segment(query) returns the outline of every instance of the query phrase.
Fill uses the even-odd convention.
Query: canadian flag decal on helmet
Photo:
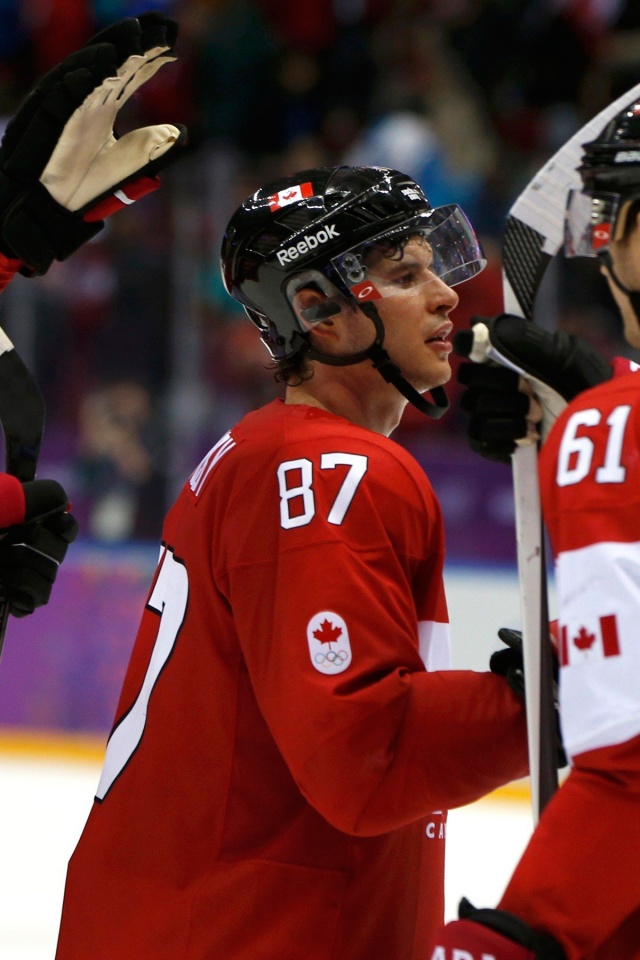
[[[310,181],[284,189],[269,197],[269,203],[271,211],[274,212],[292,203],[304,198],[311,197],[314,195],[313,185]]]

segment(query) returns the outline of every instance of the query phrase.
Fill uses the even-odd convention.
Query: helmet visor
[[[474,276],[484,268],[486,261],[480,244],[470,223],[458,205],[447,205],[423,212],[341,253],[332,259],[331,264],[352,295],[360,302],[401,295],[413,295],[425,284],[438,279],[452,287]]]
[[[595,257],[613,240],[615,226],[620,207],[620,195],[603,193],[591,196],[583,193],[579,190],[571,190],[568,195],[564,223],[564,255],[569,258],[578,256]]]

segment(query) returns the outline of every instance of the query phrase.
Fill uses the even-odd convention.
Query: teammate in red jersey
[[[488,323],[511,359],[571,401],[552,428],[540,454],[541,503],[555,554],[559,615],[560,710],[564,744],[571,761],[571,772],[544,812],[496,910],[462,906],[461,917],[440,931],[432,960],[449,960],[453,954],[478,958],[489,954],[497,960],[637,960],[640,956],[640,835],[637,824],[640,799],[640,644],[637,633],[640,616],[640,379],[637,365],[621,358],[610,365],[575,338],[537,331],[533,339],[525,322],[505,315]],[[571,255],[597,255],[623,319],[624,337],[633,348],[640,348],[640,102],[618,114],[585,149],[580,170],[584,191],[568,198],[566,252]],[[473,445],[494,459],[507,456],[525,432],[526,400],[517,393],[518,375],[501,369],[476,375],[470,365],[465,373]]]
[[[450,378],[450,314],[459,300],[453,287],[483,267],[482,250],[459,207],[431,208],[421,188],[401,172],[385,169],[337,167],[309,170],[259,189],[231,218],[223,244],[222,265],[227,290],[245,306],[287,383],[286,397],[250,414],[221,438],[192,474],[167,517],[160,558],[125,680],[94,806],[68,868],[57,960],[165,960],[373,960],[421,960],[443,912],[443,867],[447,808],[466,804],[527,771],[523,704],[501,675],[448,669],[448,615],[442,577],[444,542],[441,510],[427,478],[411,456],[389,439],[408,399],[433,416],[447,405],[442,385]]]

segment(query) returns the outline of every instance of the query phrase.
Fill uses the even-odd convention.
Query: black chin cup
[[[640,290],[631,290],[622,283],[615,272],[611,256],[607,248],[598,253],[598,257],[605,265],[614,283],[618,288],[622,292],[628,297],[632,308],[640,325]]]

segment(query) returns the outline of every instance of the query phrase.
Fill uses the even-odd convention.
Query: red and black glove
[[[464,898],[459,907],[459,919],[446,924],[439,933],[430,960],[506,960],[566,960],[565,953],[556,940],[546,933],[533,930],[521,919],[504,911],[492,909],[476,909]]]
[[[29,277],[47,272],[53,260],[64,260],[102,229],[105,217],[159,187],[158,171],[177,158],[188,137],[182,125],[161,124],[133,130],[119,138],[113,127],[118,113],[127,100],[165,64],[175,59],[171,54],[177,37],[178,23],[155,13],[145,13],[108,27],[50,71],[35,87],[7,126],[0,148],[0,277],[16,268]]]
[[[78,523],[69,511],[69,500],[62,486],[55,480],[34,480],[23,484],[10,474],[0,474],[0,598],[8,601],[10,613],[17,617],[25,616],[47,603],[60,566],[66,554],[69,544],[75,540],[78,532]]]

